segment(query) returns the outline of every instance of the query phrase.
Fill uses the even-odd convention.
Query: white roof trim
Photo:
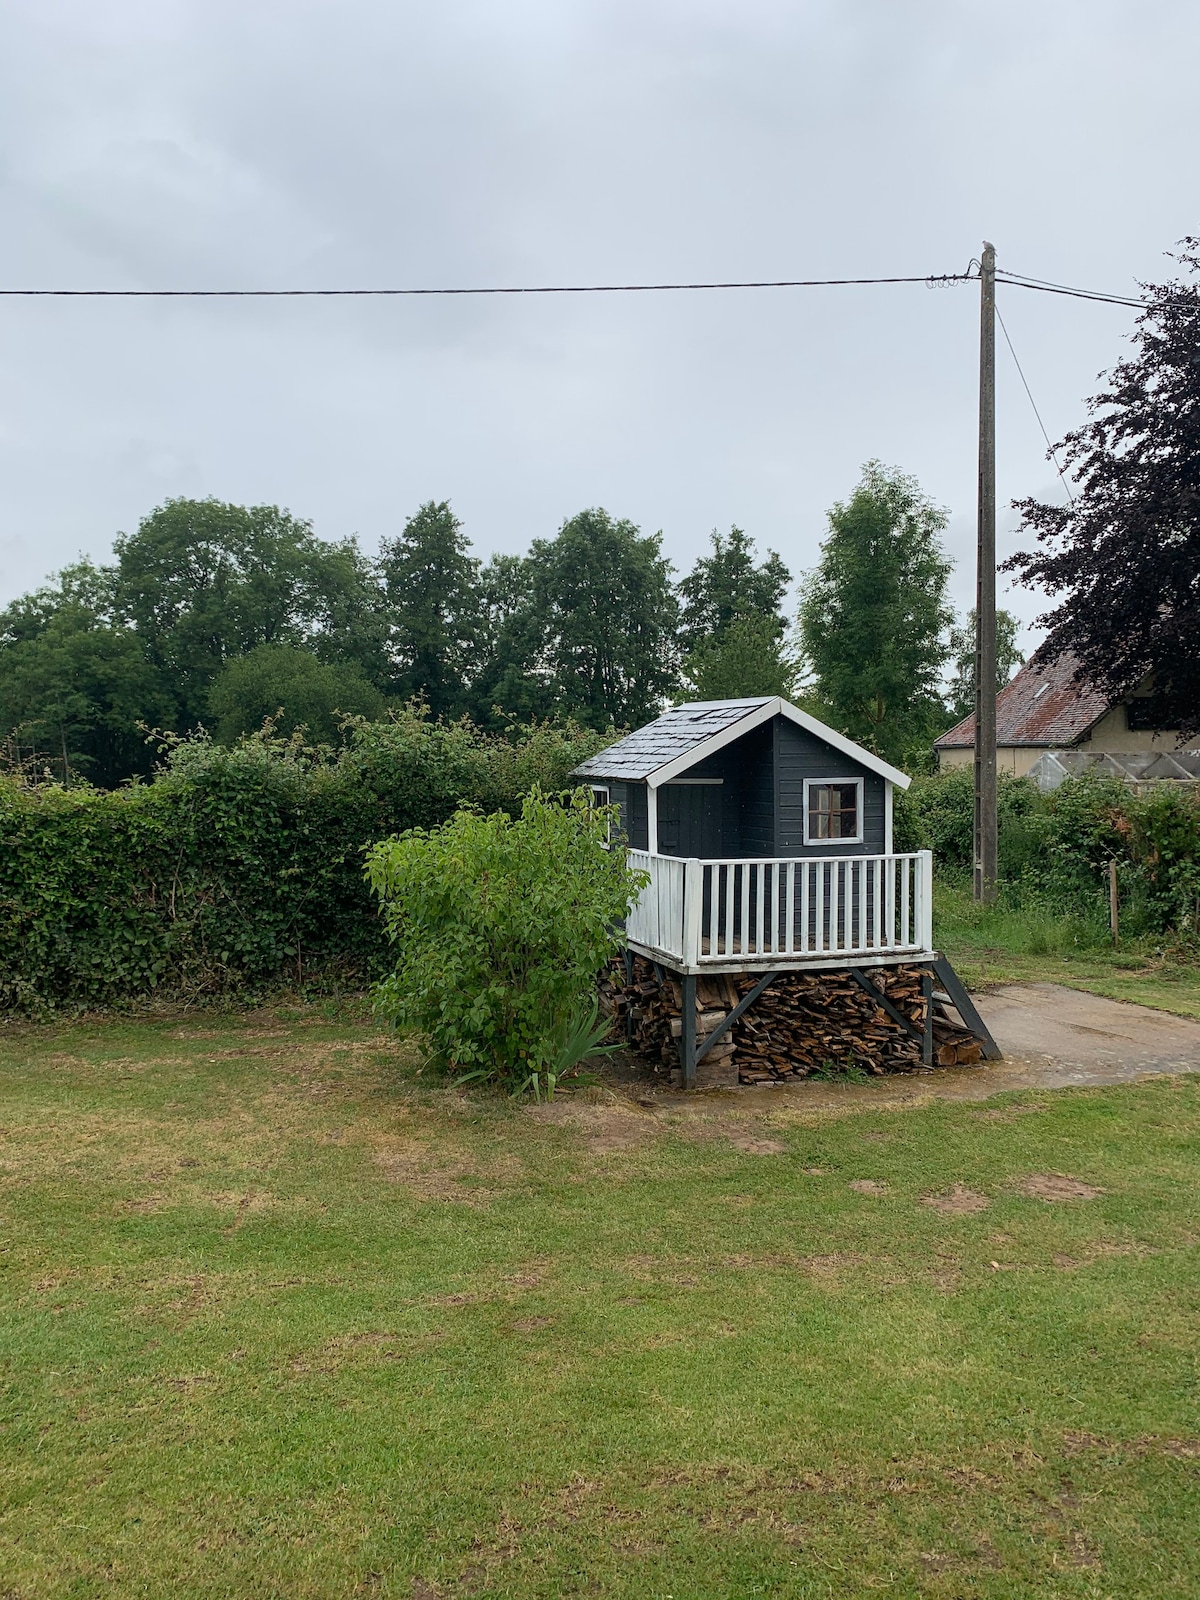
[[[762,701],[742,718],[650,773],[645,780],[651,788],[657,788],[777,715],[782,715],[811,734],[903,790],[910,786],[910,777],[779,696]]]

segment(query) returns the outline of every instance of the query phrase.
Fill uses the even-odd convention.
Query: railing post
[[[931,851],[925,850],[918,853],[919,869],[915,876],[917,897],[916,916],[916,932],[921,950],[929,951],[933,949],[932,912],[932,879],[933,857]]]
[[[685,967],[693,967],[698,964],[701,940],[701,917],[703,901],[703,868],[699,859],[688,858],[684,865],[683,916],[682,954]]]

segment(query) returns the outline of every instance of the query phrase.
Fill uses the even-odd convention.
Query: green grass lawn
[[[1034,911],[975,906],[968,888],[939,880],[935,887],[934,938],[971,988],[1018,981],[1059,982],[1117,999],[1157,1007],[1180,1015],[1200,1017],[1200,960],[1190,951],[1169,940],[1127,940],[1114,950],[1099,928],[1077,920]]]
[[[1200,1079],[843,1115],[732,1109],[728,1098],[664,1116],[625,1102],[522,1107],[427,1087],[410,1050],[360,1021],[299,1013],[15,1029],[0,1037],[2,1261],[0,1593],[7,1600],[68,1596],[556,1596],[703,1597],[791,1596],[1186,1597],[1200,1595],[1200,1261]],[[941,1211],[926,1200],[969,1189]]]

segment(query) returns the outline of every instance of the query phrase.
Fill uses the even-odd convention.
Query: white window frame
[[[804,842],[806,847],[829,847],[836,848],[863,843],[865,830],[864,799],[865,782],[862,777],[847,776],[843,777],[832,776],[828,777],[806,778],[803,783]],[[842,787],[854,784],[857,789],[857,809],[858,829],[853,837],[844,836],[838,839],[822,839],[812,837],[810,833],[810,789],[836,785]]]
[[[599,806],[612,806],[610,785],[594,784],[589,784],[590,803],[593,808]],[[604,842],[606,848],[611,847],[612,837],[612,821],[611,814],[606,818],[607,830]]]

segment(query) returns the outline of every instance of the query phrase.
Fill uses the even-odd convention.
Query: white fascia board
[[[716,733],[700,744],[674,758],[647,776],[647,782],[651,788],[657,788],[772,718],[779,712],[783,703],[777,696],[764,701],[742,718]]]
[[[910,786],[910,777],[790,703],[777,696],[762,702],[745,716],[692,749],[676,757],[647,776],[646,782],[653,789],[677,776],[777,715],[782,715],[811,734],[903,790]]]

